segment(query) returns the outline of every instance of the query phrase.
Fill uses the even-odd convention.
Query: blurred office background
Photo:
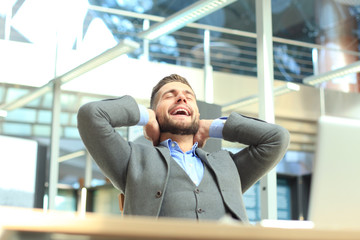
[[[1,0],[0,8],[0,205],[47,208],[50,178],[56,175],[57,188],[55,206],[57,210],[79,211],[81,187],[87,187],[87,210],[110,214],[120,214],[117,197],[118,191],[107,181],[86,151],[77,131],[76,115],[79,107],[86,102],[130,94],[140,103],[148,107],[151,88],[163,77],[172,73],[177,73],[187,78],[197,93],[198,100],[210,104],[209,108],[220,109],[219,115],[226,116],[232,111],[255,117],[259,117],[259,105],[256,100],[258,93],[257,45],[255,0],[238,0],[170,34],[163,35],[153,41],[142,38],[141,33],[150,27],[196,2],[189,0]],[[277,177],[277,205],[279,219],[306,219],[307,207],[317,133],[316,121],[322,114],[360,119],[360,79],[356,69],[349,74],[335,72],[351,66],[356,67],[359,60],[360,16],[360,0],[271,0],[272,15],[274,92],[274,120],[291,132],[291,143],[288,151],[276,169]],[[260,208],[259,183],[244,194],[250,221],[260,221]],[[103,58],[97,61],[95,57],[120,43],[130,47],[125,53],[109,61]],[[142,130],[136,127],[117,129],[121,135],[135,142],[141,136]],[[316,76],[335,73],[339,75],[329,77],[319,84],[303,81]],[[222,141],[220,146],[234,152],[242,149],[242,145]],[[213,85],[209,101],[205,76],[209,66]],[[55,167],[49,163],[54,159],[59,164]]]

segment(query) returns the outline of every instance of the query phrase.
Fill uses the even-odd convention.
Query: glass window
[[[286,179],[279,179],[278,177],[277,184],[277,204],[278,212],[277,212],[279,221],[280,220],[288,220],[292,219],[291,212],[292,212],[291,207],[291,190],[289,185]]]
[[[7,121],[12,121],[27,122],[32,123],[36,121],[36,111],[35,109],[19,108],[8,112],[8,116],[6,118]]]
[[[80,138],[80,136],[77,128],[75,127],[65,127],[64,130],[64,137],[67,138],[76,138],[76,139]]]
[[[38,110],[38,123],[49,124],[51,124],[52,114],[53,113],[49,110]]]
[[[35,125],[33,128],[33,134],[36,136],[49,137],[51,133],[51,127],[47,125]]]
[[[30,91],[26,89],[16,88],[8,88],[6,96],[6,102],[10,102],[15,100],[19,98],[29,92]]]
[[[277,178],[277,212],[279,220],[292,220],[291,197],[291,189],[289,184],[286,179]],[[244,197],[244,202],[249,219],[250,222],[257,222],[261,220],[261,214],[260,191],[260,183],[258,182],[253,186],[244,194],[243,199]]]
[[[70,126],[71,125],[77,126],[77,113],[73,114],[71,114]]]
[[[244,202],[248,216],[250,222],[255,222],[260,221],[261,217],[260,206],[260,195],[259,188],[260,190],[259,183],[256,183],[256,184],[246,191],[244,195],[243,196]]]
[[[75,94],[62,93],[61,96],[61,110],[72,109],[74,105],[75,107],[77,104],[78,98],[79,97]]]
[[[63,112],[61,112],[60,115],[60,124],[64,125],[68,125],[69,123],[69,113]]]
[[[31,136],[32,132],[32,128],[30,124],[11,123],[3,123],[3,133],[8,135],[23,136]]]
[[[31,107],[39,107],[41,103],[42,98],[40,97],[38,98],[37,98],[33,100],[27,104],[26,105],[26,106]]]
[[[81,105],[85,104],[89,102],[101,100],[102,99],[100,99],[96,97],[87,96],[83,96],[81,99],[80,105]]]
[[[50,92],[48,93],[47,93],[43,96],[42,107],[50,109],[52,108],[52,104],[53,94],[54,93]]]

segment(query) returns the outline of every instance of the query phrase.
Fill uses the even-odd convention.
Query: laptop
[[[360,120],[336,117],[328,116],[321,116],[318,121],[318,132],[316,149],[312,179],[310,190],[309,215],[309,220],[313,222],[315,227],[322,228],[351,229],[360,229]]]

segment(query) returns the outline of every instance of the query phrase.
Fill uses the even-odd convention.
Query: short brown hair
[[[193,90],[191,86],[185,78],[179,75],[175,74],[170,74],[172,75],[167,76],[162,79],[156,84],[152,90],[150,101],[150,108],[153,109],[154,109],[155,106],[154,106],[156,95],[160,89],[162,87],[168,83],[175,82],[179,82],[187,85]]]

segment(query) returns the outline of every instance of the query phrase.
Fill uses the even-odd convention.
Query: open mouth
[[[178,108],[174,110],[169,114],[173,115],[177,115],[190,116],[190,111],[184,108]]]

